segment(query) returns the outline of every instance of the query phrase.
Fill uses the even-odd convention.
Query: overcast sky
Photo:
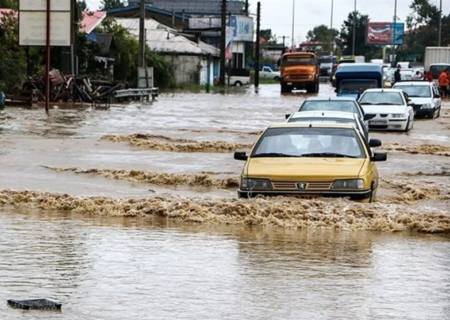
[[[315,26],[322,24],[330,26],[331,18],[331,0],[260,0],[262,18],[261,27],[265,29],[270,29],[278,36],[287,36],[291,37],[292,31],[292,15],[293,1],[295,1],[295,17],[294,38],[297,44],[302,41],[306,41],[306,33]],[[393,21],[395,0],[356,0],[357,10],[363,14],[367,14],[372,22],[382,22]],[[333,28],[340,30],[343,22],[354,8],[355,0],[334,0]],[[397,17],[400,18],[399,22],[404,22],[407,16],[410,12],[409,6],[413,0],[397,0]],[[445,14],[450,11],[450,0],[443,0],[443,13]],[[252,12],[256,12],[256,9],[258,0],[250,0]],[[430,0],[430,2],[439,5],[439,0]],[[290,38],[285,42],[291,43]]]
[[[292,32],[292,15],[293,1],[295,1],[295,17],[294,38],[296,44],[306,40],[306,33],[315,26],[322,24],[329,26],[331,21],[331,0],[260,0],[261,4],[262,17],[261,26],[262,29],[272,29],[273,34],[280,36],[284,35],[291,38]],[[357,10],[364,14],[368,14],[372,22],[382,22],[393,21],[395,0],[356,0]],[[333,27],[340,30],[343,22],[354,8],[355,0],[334,0]],[[403,23],[410,12],[409,6],[413,0],[397,0],[397,15]],[[98,9],[101,0],[86,0],[90,9]],[[443,14],[448,14],[450,11],[450,0],[443,0]],[[258,0],[249,0],[252,13],[256,13],[256,9]],[[430,0],[430,2],[439,5],[439,0]],[[292,39],[287,39],[285,42],[290,43]]]

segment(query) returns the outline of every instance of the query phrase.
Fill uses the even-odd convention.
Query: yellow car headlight
[[[272,189],[272,185],[270,180],[266,179],[260,179],[245,178],[241,179],[241,189],[252,190],[270,190]]]
[[[336,180],[333,182],[332,189],[364,189],[364,180],[362,179],[349,179],[347,180]]]

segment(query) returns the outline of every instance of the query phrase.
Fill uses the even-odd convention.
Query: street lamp
[[[355,50],[356,32],[356,17],[357,19],[356,12],[357,0],[355,0],[354,3],[354,14],[353,31],[353,37],[352,52],[352,56],[355,56]]]
[[[392,52],[393,50],[392,64],[394,67],[394,65],[396,58],[396,33],[397,25],[396,27],[397,19],[397,0],[395,0],[394,11],[394,20],[393,41],[393,45]]]
[[[331,0],[331,10],[330,27],[330,51],[333,51],[334,47],[333,42],[334,44],[333,24],[333,16],[334,4],[334,0]]]
[[[292,41],[292,50],[294,47],[294,35],[295,19],[295,0],[293,0],[292,18],[292,39],[291,37]]]
[[[440,4],[439,17],[439,28],[438,43],[439,48],[441,45],[441,39],[442,23],[442,0],[440,0]]]

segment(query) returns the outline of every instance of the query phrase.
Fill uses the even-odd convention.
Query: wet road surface
[[[42,110],[8,109],[0,115],[0,189],[28,190],[84,196],[102,196],[116,198],[162,198],[160,206],[177,206],[177,201],[192,201],[176,220],[154,216],[128,218],[99,216],[101,204],[70,203],[72,211],[58,210],[60,203],[44,204],[38,197],[0,195],[2,231],[0,235],[0,300],[51,297],[64,303],[62,314],[17,311],[0,305],[0,319],[167,319],[171,318],[270,319],[378,318],[383,319],[443,319],[448,313],[449,257],[447,236],[403,232],[395,234],[369,231],[331,231],[344,223],[327,221],[328,230],[296,229],[306,221],[291,219],[282,223],[274,218],[263,219],[256,214],[252,221],[236,219],[234,227],[213,222],[222,219],[216,210],[228,215],[228,223],[232,220],[224,207],[236,197],[232,180],[239,176],[243,163],[233,160],[231,145],[250,146],[266,126],[274,122],[284,122],[284,115],[295,111],[307,94],[299,93],[281,96],[277,85],[264,85],[257,94],[251,89],[239,89],[229,95],[180,93],[162,95],[155,104],[113,107],[109,110],[77,110],[53,109],[49,120]],[[393,219],[364,217],[371,230],[402,230],[403,225],[414,226],[414,218],[425,225],[424,230],[441,230],[448,221],[419,221],[422,214],[449,215],[449,195],[450,157],[444,155],[449,147],[450,110],[445,102],[440,118],[433,120],[415,120],[414,129],[408,133],[371,133],[372,137],[381,139],[389,160],[378,165],[383,180],[378,203],[366,207],[403,217]],[[332,88],[323,83],[319,96],[333,96]],[[274,201],[270,210],[288,210],[285,203]],[[102,212],[121,214],[116,202]],[[125,137],[120,143],[103,138],[106,134]],[[323,206],[345,208],[349,205],[326,202]],[[129,138],[134,134],[153,135],[144,139]],[[433,145],[442,155],[430,151],[424,145]],[[152,176],[139,172],[129,175],[130,170],[150,172]],[[347,219],[345,225],[359,225]]]

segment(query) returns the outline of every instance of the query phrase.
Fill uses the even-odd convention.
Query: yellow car
[[[234,159],[246,161],[242,172],[238,194],[238,198],[250,198],[258,195],[269,196],[291,196],[309,199],[319,197],[348,197],[353,200],[361,202],[374,202],[376,195],[379,176],[375,162],[388,160],[386,153],[374,153],[371,148],[381,146],[381,140],[371,139],[367,142],[352,124],[320,123],[283,123],[272,125],[266,129],[255,144],[249,156],[244,152],[235,152]]]

